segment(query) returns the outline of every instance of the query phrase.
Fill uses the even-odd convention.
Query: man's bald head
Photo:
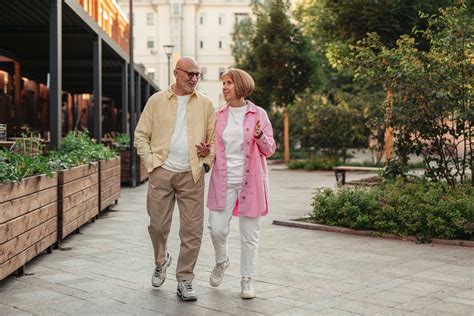
[[[200,69],[198,64],[194,58],[187,56],[185,56],[180,58],[177,62],[173,73],[176,79],[176,82],[173,86],[173,91],[178,95],[185,95],[193,93],[196,86],[201,75]]]
[[[190,67],[199,68],[199,66],[195,59],[191,57],[187,56],[184,56],[179,59],[176,64],[175,69],[178,68],[180,68],[185,69]]]

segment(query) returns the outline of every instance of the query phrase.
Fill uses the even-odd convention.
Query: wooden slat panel
[[[92,208],[95,206],[97,208],[99,207],[98,200],[98,195],[95,195],[95,196],[71,209],[66,212],[63,213],[61,220],[63,226],[65,226],[72,222],[82,215],[87,213]]]
[[[115,203],[115,201],[119,198],[120,194],[118,193],[116,193],[114,194],[103,200],[102,199],[101,206],[101,210],[103,210],[107,207]]]
[[[0,203],[12,200],[26,195],[53,187],[57,186],[57,174],[53,172],[53,176],[54,177],[50,178],[44,175],[35,176],[23,179],[20,183],[12,182],[4,183],[0,184]]]
[[[120,156],[117,156],[117,157],[110,159],[104,160],[100,160],[99,162],[100,166],[100,170],[106,170],[120,164]]]
[[[37,192],[36,192],[26,196],[2,203],[0,205],[0,223],[4,223],[12,219],[23,215],[27,213],[49,204],[57,200],[57,187],[56,186]]]
[[[101,171],[100,176],[101,181],[105,180],[118,175],[119,177],[120,173],[120,165],[117,165],[113,167],[106,170]]]
[[[60,201],[58,211],[60,214],[64,212],[66,212],[70,209],[88,200],[93,196],[98,194],[98,184],[95,184],[95,185],[88,187],[83,190],[64,198]]]
[[[3,263],[8,260],[12,258],[19,253],[23,251],[48,235],[52,233],[57,230],[57,218],[55,217],[48,221],[21,235],[1,245],[0,246],[0,262]]]
[[[92,218],[98,214],[98,207],[94,207],[91,209],[86,213],[67,225],[63,227],[62,232],[62,240],[78,228],[82,226],[86,223]]]
[[[59,194],[58,199],[60,199],[71,195],[92,186],[96,184],[98,184],[98,173],[94,173],[92,174],[87,176],[67,183],[63,185],[59,185],[58,189]]]
[[[2,280],[35,257],[57,241],[57,232],[55,231],[39,241],[21,253],[5,262],[0,265],[0,280]]]
[[[57,214],[57,204],[58,203],[54,202],[50,204],[41,208],[0,225],[0,244],[4,243],[43,223],[56,216]]]
[[[114,194],[119,194],[120,196],[120,183],[114,183],[114,185],[109,187],[109,188],[101,192],[101,200],[107,199],[110,196]]]
[[[88,165],[83,165],[71,168],[71,169],[64,170],[58,171],[58,183],[60,184],[64,184],[87,176],[98,172],[98,164],[99,163],[95,162]]]

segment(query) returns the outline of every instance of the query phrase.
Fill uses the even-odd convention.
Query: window
[[[247,13],[236,13],[234,14],[235,24],[241,23],[240,22],[243,20],[249,17],[249,14]]]
[[[219,68],[219,75],[218,79],[219,81],[222,77],[222,76],[226,70],[224,69],[226,68]]]
[[[154,47],[154,40],[150,39],[148,39],[147,42],[147,48],[149,49],[153,49]]]
[[[204,41],[202,40],[200,40],[200,48],[203,49],[204,47]]]
[[[153,13],[147,13],[146,16],[146,25],[149,25],[150,26],[154,24],[154,18]]]
[[[153,80],[155,79],[155,68],[149,68],[147,71],[149,77]]]
[[[172,16],[181,16],[181,4],[179,3],[173,3],[172,8]]]
[[[205,25],[207,24],[207,20],[205,12],[204,14],[203,12],[200,16],[200,25]]]
[[[219,49],[221,49],[223,48],[223,41],[221,40],[219,40],[219,45],[218,43]]]
[[[201,68],[201,71],[202,75],[201,80],[206,80],[207,70],[207,68]]]
[[[224,14],[219,14],[218,19],[218,25],[223,25],[224,23]]]

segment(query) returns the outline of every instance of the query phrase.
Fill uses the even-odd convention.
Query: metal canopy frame
[[[124,113],[131,113],[130,117],[137,117],[146,101],[145,97],[161,89],[144,73],[140,66],[134,63],[132,78],[130,68],[129,52],[125,52],[96,22],[82,7],[77,0],[0,0],[0,53],[19,62],[21,66],[21,76],[27,77],[39,83],[47,84],[49,77],[51,146],[59,147],[62,134],[61,127],[61,92],[66,91],[74,94],[85,93],[95,94],[94,103],[100,103],[103,95],[121,102]],[[101,106],[93,114],[93,135],[100,143],[101,133]],[[123,131],[131,132],[137,122],[127,122],[125,114],[120,125]]]

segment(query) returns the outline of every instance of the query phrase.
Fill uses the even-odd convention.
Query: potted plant
[[[78,231],[81,226],[90,221],[95,219],[100,210],[100,193],[99,160],[113,158],[116,154],[104,146],[96,143],[88,136],[86,132],[70,132],[63,138],[61,146],[58,150],[50,152],[50,158],[51,162],[58,171],[58,232],[59,234],[58,243],[74,231]]]
[[[57,174],[53,172],[46,158],[38,153],[34,155],[24,152],[11,152],[3,149],[0,153],[0,281],[15,271],[22,272],[25,264],[44,250],[50,252],[57,239]]]

